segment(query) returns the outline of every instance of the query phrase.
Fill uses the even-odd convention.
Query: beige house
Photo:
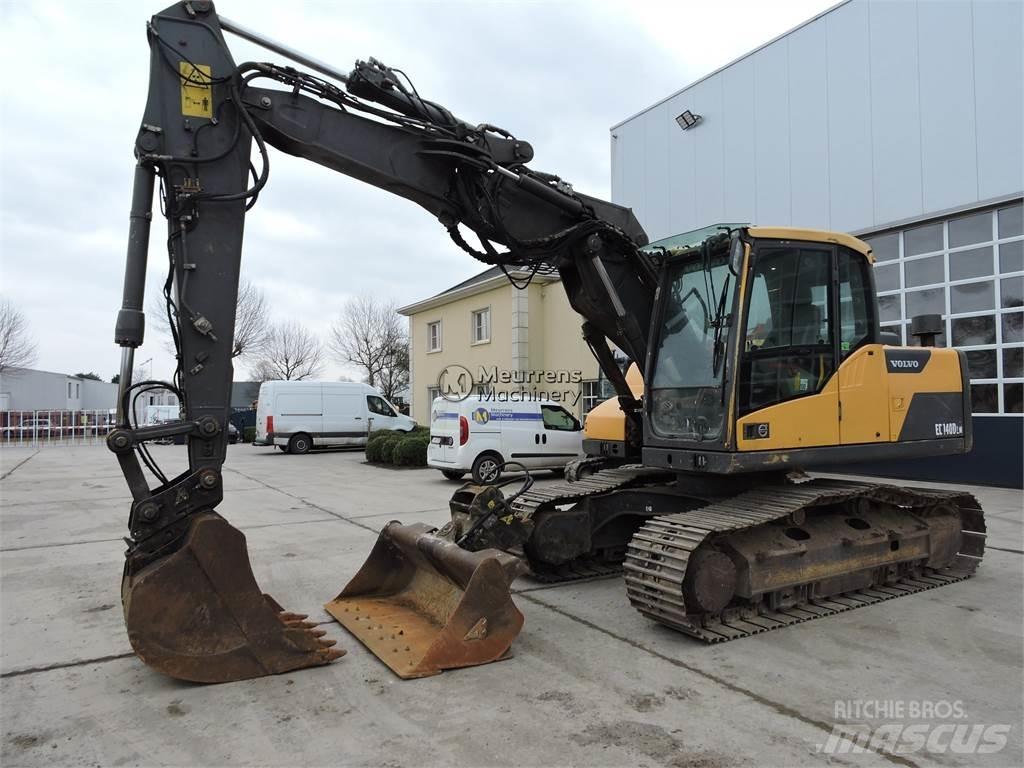
[[[536,275],[526,289],[518,290],[496,266],[437,295],[398,309],[409,321],[411,346],[410,363],[411,416],[423,425],[429,422],[430,405],[444,387],[466,387],[468,379],[474,391],[498,398],[514,398],[524,392],[557,400],[580,417],[608,395],[608,382],[599,379],[599,366],[581,336],[582,319],[570,306],[558,277]],[[526,278],[526,274],[512,273],[518,282]]]

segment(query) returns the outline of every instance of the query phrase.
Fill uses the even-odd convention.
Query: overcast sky
[[[677,0],[673,2],[326,2],[223,0],[216,5],[222,14],[347,71],[355,59],[373,56],[408,73],[423,96],[444,105],[466,121],[499,124],[535,146],[533,167],[559,174],[585,193],[610,196],[609,127],[833,5],[832,0]],[[107,379],[118,370],[120,352],[111,339],[120,304],[135,137],[145,100],[148,72],[145,18],[166,6],[160,2],[1,2],[0,60],[6,74],[0,87],[0,292],[25,312],[40,350],[36,367],[59,372],[95,371]],[[247,220],[242,272],[267,294],[275,320],[296,319],[323,337],[348,296],[364,293],[406,304],[432,295],[478,272],[483,267],[454,246],[438,223],[416,205],[272,149],[270,181]],[[166,274],[165,226],[157,211],[153,228],[147,305]],[[153,324],[135,360],[154,359],[153,374],[166,378],[174,363]],[[236,61],[283,59],[228,35]],[[324,377],[337,378],[346,368],[333,361]],[[245,379],[245,360],[237,362],[236,379]]]

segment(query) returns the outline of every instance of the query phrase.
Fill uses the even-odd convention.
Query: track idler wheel
[[[149,666],[173,678],[202,683],[222,683],[287,672],[301,668],[326,664],[346,653],[332,647],[336,641],[324,638],[325,632],[306,620],[304,615],[286,612],[268,595],[262,594],[251,570],[244,534],[213,512],[194,515],[181,546],[172,553],[136,569],[130,555],[122,582],[122,601],[129,640],[137,656]]]
[[[485,664],[508,657],[511,644],[522,628],[524,618],[511,600],[510,584],[526,567],[520,559],[492,548],[472,553],[437,535],[434,528],[424,524],[404,525],[394,521],[383,529],[367,561],[341,593],[324,608],[401,678],[414,678],[437,674],[443,670]]]

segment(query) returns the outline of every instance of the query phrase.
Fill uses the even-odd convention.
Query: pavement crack
[[[354,519],[328,509],[309,501],[302,497],[271,485],[257,477],[251,476],[236,469],[225,467],[225,471],[229,471],[239,475],[259,484],[266,488],[282,494],[302,503],[311,508],[329,515],[335,518],[367,531],[374,533],[379,533],[378,529],[363,524]]]
[[[126,652],[128,653],[117,654],[76,661],[51,664],[16,670],[0,673],[0,679],[4,679],[45,672],[55,670],[103,663],[135,657],[134,652]]]
[[[1024,550],[988,545],[987,545],[985,550],[993,550],[1015,554],[1024,555]]]
[[[711,673],[650,648],[635,640],[618,634],[531,595],[519,593],[523,599],[536,604],[584,626],[630,646],[653,657],[690,672],[771,709],[778,714],[798,721],[819,730],[830,736],[833,732],[833,724],[807,715],[787,705],[764,696]],[[911,768],[921,768],[918,764],[908,758],[873,749],[869,746],[864,747],[889,762]]]
[[[108,538],[104,539],[85,540],[69,542],[60,542],[0,548],[0,553],[15,552],[30,550],[54,548],[99,543],[124,542],[124,538]],[[312,524],[319,523],[332,523],[338,521],[337,519],[318,518],[310,520],[288,521],[273,523],[256,524],[243,526],[237,526],[242,532],[265,528]]]
[[[39,450],[37,449],[36,451],[18,463],[9,470],[4,473],[0,476],[0,480],[5,479],[14,473],[18,469],[38,454]]]

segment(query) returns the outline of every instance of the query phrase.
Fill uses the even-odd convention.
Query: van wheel
[[[496,482],[500,477],[501,473],[500,469],[501,461],[500,457],[494,454],[488,453],[479,455],[474,462],[472,469],[472,479],[478,484],[486,484]]]
[[[446,470],[442,470],[442,474],[446,479],[454,481],[459,481],[463,478],[465,473],[461,472]]]
[[[312,438],[308,435],[304,433],[298,433],[291,437],[288,444],[288,451],[292,454],[305,454],[309,452],[312,447]]]

